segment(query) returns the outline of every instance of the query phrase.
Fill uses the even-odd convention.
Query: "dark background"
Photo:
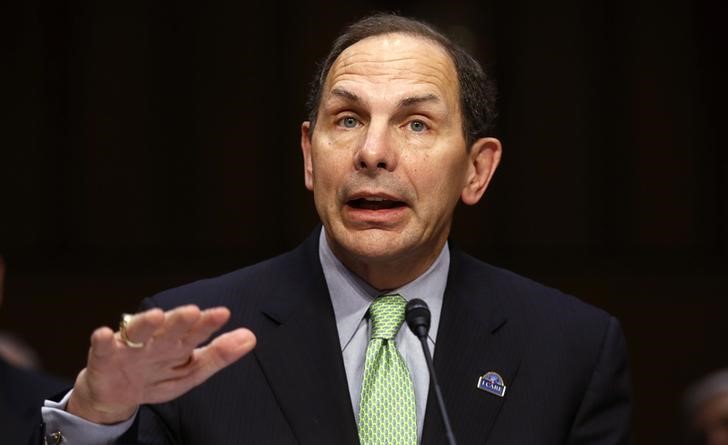
[[[726,6],[718,0],[623,1],[426,1],[305,3],[232,1],[191,6],[181,2],[26,2],[0,10],[7,55],[1,60],[3,109],[0,161],[0,251],[8,264],[6,296],[0,315],[0,329],[17,333],[39,350],[46,369],[71,379],[83,365],[90,332],[100,324],[116,325],[121,311],[133,311],[141,298],[168,287],[235,269],[294,247],[317,223],[311,197],[304,187],[298,138],[306,92],[313,70],[342,26],[373,10],[395,10],[429,20],[462,43],[488,65],[500,83],[500,135],[505,147],[503,164],[480,206],[459,209],[452,238],[476,256],[570,292],[617,315],[623,323],[630,349],[635,399],[635,443],[679,444],[679,399],[688,382],[726,364],[728,261],[728,162],[725,150],[726,96]]]

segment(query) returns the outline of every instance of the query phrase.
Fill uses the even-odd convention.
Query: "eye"
[[[344,117],[339,120],[339,125],[340,125],[345,128],[356,128],[359,122],[356,118],[349,116],[345,117]]]
[[[409,123],[409,128],[414,132],[418,133],[426,131],[428,129],[427,125],[423,122],[419,120],[414,120]]]

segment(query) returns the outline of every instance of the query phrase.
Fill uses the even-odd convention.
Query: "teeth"
[[[367,201],[379,202],[384,201],[384,198],[376,197],[366,197],[368,198],[363,198]]]

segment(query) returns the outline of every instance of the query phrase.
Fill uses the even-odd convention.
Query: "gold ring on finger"
[[[134,315],[126,313],[123,313],[120,320],[119,329],[120,337],[128,347],[136,349],[143,348],[144,346],[144,342],[135,342],[129,339],[127,332],[127,327]]]

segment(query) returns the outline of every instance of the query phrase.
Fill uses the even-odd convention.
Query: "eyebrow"
[[[360,98],[355,94],[347,90],[340,88],[335,88],[331,90],[331,94],[351,101],[356,103],[361,102]]]
[[[440,102],[440,98],[436,95],[431,93],[417,96],[412,96],[401,99],[398,105],[398,108],[403,108],[410,107],[417,104],[427,102]],[[334,88],[330,91],[332,95],[343,98],[355,103],[361,103],[361,98],[352,92],[342,88]]]
[[[427,94],[419,96],[413,96],[402,99],[399,104],[399,108],[403,108],[412,106],[420,103],[427,102],[439,102],[440,98],[433,94]]]

